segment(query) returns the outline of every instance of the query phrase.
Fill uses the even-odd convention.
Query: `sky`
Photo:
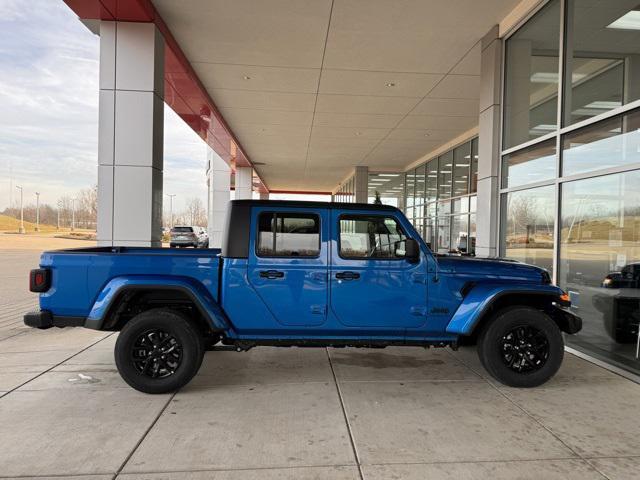
[[[27,9],[25,0],[0,0],[0,211],[7,207],[11,198],[16,202],[20,195],[15,185],[23,185],[25,204],[35,203],[35,191],[41,192],[41,202],[54,205],[62,195],[72,196],[79,190],[97,184],[99,37],[91,33],[61,0],[29,0]],[[206,145],[170,108],[165,106],[164,177],[164,193],[175,194],[174,212],[183,209],[188,199],[199,196],[206,205]]]

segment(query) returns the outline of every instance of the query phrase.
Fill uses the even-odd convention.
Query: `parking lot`
[[[115,368],[112,351],[116,335],[82,329],[29,330],[22,325],[22,314],[36,306],[36,297],[26,291],[26,274],[37,263],[38,251],[1,250],[0,259],[0,477],[57,477],[173,479],[361,479],[483,479],[636,479],[640,466],[640,386],[567,353],[561,372],[547,385],[533,390],[516,390],[497,385],[488,379],[471,348],[458,351],[391,348],[376,350],[340,349],[257,348],[246,353],[209,352],[197,377],[186,387],[175,394],[154,396],[138,393],[124,384]]]

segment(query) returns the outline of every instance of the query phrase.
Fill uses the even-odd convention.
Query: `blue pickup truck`
[[[546,270],[514,261],[434,255],[399,209],[380,205],[277,201],[239,200],[230,203],[223,249],[193,250],[116,247],[85,248],[42,253],[40,267],[30,273],[30,290],[40,293],[40,310],[24,316],[25,325],[38,328],[81,326],[97,330],[120,331],[115,348],[115,361],[122,378],[135,389],[149,393],[170,392],[188,383],[197,372],[207,350],[230,349],[242,351],[261,345],[294,347],[384,347],[389,345],[456,348],[461,343],[476,343],[481,362],[490,374],[506,385],[531,388],[547,381],[560,367],[564,350],[562,331],[570,335],[579,331],[583,322],[569,310],[569,297],[552,283]]]

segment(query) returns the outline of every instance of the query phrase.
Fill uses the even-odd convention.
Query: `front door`
[[[280,324],[290,326],[318,326],[325,322],[327,311],[328,285],[327,281],[328,269],[328,223],[326,210],[318,211],[307,209],[280,209],[267,207],[254,209],[251,229],[258,234],[251,241],[251,249],[248,268],[249,281],[263,301]]]
[[[332,213],[332,227],[337,229],[333,236],[336,240],[331,256],[332,260],[330,271],[330,293],[332,310],[342,324],[352,327],[366,327],[394,331],[396,335],[403,333],[405,328],[417,327],[425,324],[427,312],[426,258],[423,252],[418,263],[411,263],[402,256],[403,240],[407,238],[405,230],[392,214],[354,212],[350,213]]]

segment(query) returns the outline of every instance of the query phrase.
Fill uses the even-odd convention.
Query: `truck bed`
[[[92,247],[44,252],[41,256],[40,267],[52,269],[52,286],[49,291],[40,295],[40,309],[49,310],[52,306],[50,301],[55,294],[55,310],[57,315],[76,317],[87,317],[99,294],[110,280],[122,275],[133,276],[138,275],[148,277],[178,277],[198,283],[206,288],[214,300],[218,300],[218,274],[220,249],[176,249],[140,247]]]

